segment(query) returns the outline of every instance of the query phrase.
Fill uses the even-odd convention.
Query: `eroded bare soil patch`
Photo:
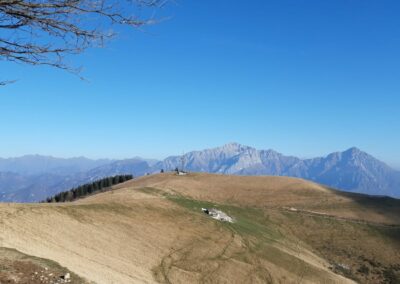
[[[65,268],[55,262],[48,260],[34,257],[23,254],[13,249],[4,248],[0,248],[0,284],[12,284],[16,283],[21,284],[53,284],[70,283],[72,284],[89,283],[84,280]]]

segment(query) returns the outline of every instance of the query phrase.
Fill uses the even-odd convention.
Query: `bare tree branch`
[[[152,17],[140,16],[141,13],[148,14],[148,9],[158,9],[164,6],[168,0],[34,0],[0,0],[0,60],[9,61],[33,65],[48,65],[76,73],[80,70],[71,67],[64,62],[65,55],[80,53],[90,47],[101,47],[107,39],[111,39],[114,35],[110,28],[115,25],[124,25],[139,28],[155,21]],[[7,84],[4,81],[1,85]]]
[[[3,86],[17,82],[15,81],[17,80],[13,80],[11,81],[0,81],[0,86]]]

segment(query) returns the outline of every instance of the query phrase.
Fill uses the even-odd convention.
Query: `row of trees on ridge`
[[[44,202],[50,203],[57,202],[68,202],[73,201],[77,199],[97,192],[103,191],[108,188],[114,185],[133,179],[133,175],[115,175],[117,176],[108,177],[89,183],[79,186],[70,190],[59,193],[51,197],[48,197]]]

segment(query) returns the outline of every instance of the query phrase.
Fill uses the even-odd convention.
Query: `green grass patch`
[[[313,279],[324,278],[323,273],[319,271],[302,260],[291,255],[280,249],[274,245],[288,240],[279,232],[279,225],[273,223],[265,212],[257,208],[245,207],[240,207],[223,204],[218,204],[210,202],[194,200],[180,196],[169,195],[167,198],[173,202],[195,213],[204,215],[204,218],[208,218],[222,226],[241,236],[246,245],[246,250],[233,256],[237,260],[254,265],[255,269],[259,268],[254,262],[254,255],[258,258],[264,259],[298,275],[306,276]],[[221,210],[235,219],[235,223],[221,222],[213,219],[201,212],[201,208],[215,208]]]
[[[219,223],[223,226],[240,235],[246,237],[250,236],[263,241],[272,242],[282,238],[283,236],[262,210],[248,207],[240,207],[222,204],[218,204],[210,202],[191,199],[185,197],[174,195],[168,195],[167,199],[193,212],[204,215],[204,217]],[[222,211],[234,218],[235,222],[233,223],[217,221],[209,217],[201,211],[201,208],[214,208]]]

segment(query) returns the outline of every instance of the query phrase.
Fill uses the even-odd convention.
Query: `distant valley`
[[[42,200],[61,191],[66,190],[84,183],[108,176],[122,174],[131,174],[139,176],[158,172],[162,170],[169,171],[182,167],[182,160],[186,171],[238,175],[265,175],[298,177],[317,182],[341,190],[376,195],[385,195],[395,197],[400,197],[400,173],[372,156],[356,148],[352,148],[345,151],[332,153],[324,157],[309,159],[302,159],[291,156],[286,156],[273,150],[258,150],[254,148],[236,143],[231,143],[216,148],[190,152],[182,156],[172,156],[160,161],[137,158],[122,160],[93,160],[81,157],[77,158],[65,159],[35,155],[24,156],[18,158],[0,159],[0,201],[7,202],[32,202]]]

